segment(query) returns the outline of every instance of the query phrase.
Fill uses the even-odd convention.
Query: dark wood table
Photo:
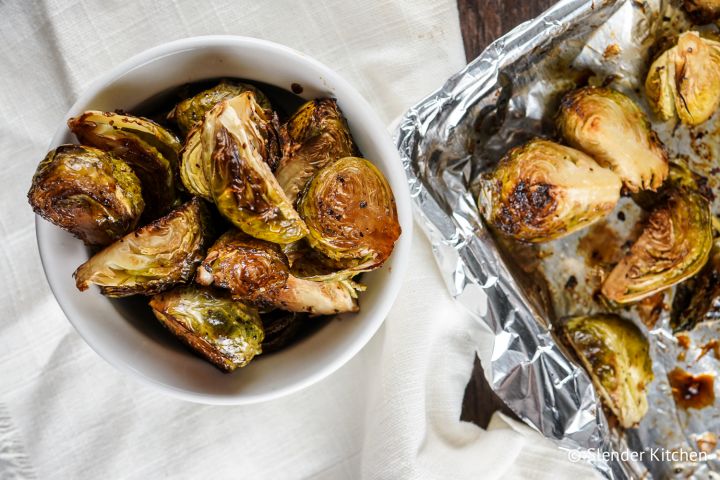
[[[469,62],[479,55],[488,44],[517,25],[536,16],[551,6],[557,0],[458,0],[458,5],[460,25],[463,38],[466,58]],[[498,410],[514,416],[490,388],[485,378],[480,362],[476,359],[475,366],[472,377],[466,389],[461,419],[473,422],[485,429],[493,413]]]

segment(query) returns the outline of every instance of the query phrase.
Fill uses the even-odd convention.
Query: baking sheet
[[[720,468],[712,437],[720,432],[720,418],[715,407],[688,410],[676,409],[666,376],[676,365],[692,373],[720,371],[717,357],[700,352],[709,340],[720,335],[720,322],[703,323],[689,334],[689,348],[681,347],[669,328],[668,307],[672,300],[672,290],[655,299],[657,304],[619,313],[633,320],[649,337],[655,378],[648,391],[650,410],[638,427],[622,432],[609,423],[588,376],[553,335],[553,328],[567,315],[610,311],[591,295],[610,259],[594,264],[586,259],[593,254],[592,237],[617,240],[617,253],[627,248],[644,213],[629,199],[623,199],[605,221],[563,239],[532,248],[505,244],[489,235],[476,209],[476,180],[482,171],[493,166],[508,149],[537,136],[555,138],[554,117],[562,93],[583,84],[608,85],[629,95],[649,113],[642,89],[647,69],[658,48],[691,27],[676,4],[663,0],[619,0],[613,1],[563,0],[538,18],[522,25],[489,46],[480,56],[438,90],[407,111],[394,135],[409,179],[416,215],[429,239],[451,294],[478,320],[488,325],[496,337],[489,373],[492,388],[527,423],[568,450],[571,459],[588,459],[606,478],[631,478],[649,474],[657,478],[711,478]],[[716,153],[720,147],[715,117],[696,129],[654,119],[652,124],[674,160],[685,162],[708,179],[711,188],[718,189]],[[684,461],[690,452],[705,451],[707,461]],[[667,456],[682,451],[686,454],[678,462]],[[703,27],[704,34],[713,34],[717,27]],[[720,211],[717,198],[713,206],[715,214]]]

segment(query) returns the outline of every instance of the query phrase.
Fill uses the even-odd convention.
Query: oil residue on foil
[[[714,387],[714,377],[713,373],[692,374],[680,368],[674,368],[668,375],[669,382],[677,405],[684,409],[694,408],[695,409],[701,409],[713,405],[715,400]]]

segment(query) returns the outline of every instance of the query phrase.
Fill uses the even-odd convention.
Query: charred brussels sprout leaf
[[[707,261],[712,245],[712,232],[710,208],[707,199],[694,190],[680,186],[669,191],[651,211],[641,234],[628,253],[613,269],[603,284],[602,293],[610,300],[622,304],[635,302],[676,284],[696,274]]]
[[[81,143],[111,152],[128,163],[141,182],[148,218],[153,219],[166,213],[178,204],[175,178],[181,144],[173,134],[149,119],[108,112],[88,111],[78,117],[68,120],[68,125]]]
[[[201,149],[199,160],[198,175],[205,175],[205,180],[199,179],[195,188],[199,192],[206,181],[208,191],[220,212],[236,226],[251,236],[281,244],[295,242],[306,235],[307,228],[280,187],[266,160],[279,154],[277,133],[269,117],[256,101],[251,91],[220,103],[207,113],[201,128]]]
[[[564,329],[564,334],[590,376],[596,389],[606,405],[618,419],[623,428],[630,428],[636,425],[644,416],[648,408],[646,393],[648,385],[653,381],[653,375],[648,343],[642,334],[632,322],[613,315],[596,315],[569,319]]]
[[[358,263],[366,263],[366,270],[380,267],[390,255],[401,232],[393,193],[384,176],[373,164],[362,158],[346,157],[327,166],[316,174],[298,199],[298,210],[309,229],[307,240],[310,245],[331,259],[339,260],[354,259]]]
[[[478,203],[481,212],[487,221],[504,234],[522,241],[537,243],[559,238],[585,227],[602,218],[613,209],[620,196],[621,184],[620,178],[611,170],[601,167],[591,158],[580,151],[545,140],[535,139],[523,146],[512,149],[499,163],[495,170],[482,178]]]
[[[671,326],[674,332],[689,330],[693,329],[699,322],[720,320],[720,241],[716,241],[710,259],[698,275],[679,285],[673,301],[671,321]]]
[[[95,148],[75,145],[63,145],[48,153],[39,165],[33,178],[28,198],[34,212],[83,240],[86,245],[104,246],[113,242],[135,227],[144,207],[139,180],[127,164],[111,155]]]
[[[242,303],[234,301],[223,293],[195,286],[183,286],[155,296],[151,299],[150,304],[154,314],[162,324],[191,348],[223,371],[230,372],[249,363],[254,357],[262,352],[261,345],[264,338],[263,326],[257,310]]]
[[[682,122],[689,125],[698,125],[706,121],[715,111],[720,103],[720,43],[699,37],[698,32],[686,32],[680,36],[677,45],[662,53],[651,66],[645,84],[646,94],[650,105],[660,118],[665,120],[673,118],[677,114]]]
[[[356,284],[348,280],[321,282],[297,278],[289,273],[287,259],[278,246],[266,241],[252,238],[238,231],[232,231],[223,235],[210,249],[206,258],[198,269],[196,280],[199,284],[229,289],[236,300],[250,302],[263,308],[271,307],[294,312],[306,312],[321,315],[358,311],[357,303]]]
[[[276,174],[278,181],[291,202],[295,201],[299,193],[316,172],[339,159],[355,155],[356,151],[348,126],[334,99],[324,98],[307,102],[294,114],[283,128],[282,133],[284,138],[283,155]]]
[[[271,110],[271,105],[269,100],[259,89],[252,85],[248,84],[224,80],[213,87],[199,93],[178,103],[168,116],[169,119],[175,121],[184,136],[197,124],[203,120],[205,114],[221,101],[230,99],[243,93],[249,91],[253,93],[257,101],[262,108],[266,110]]]
[[[586,87],[571,92],[562,99],[558,119],[558,125],[561,132],[570,145],[583,151],[593,157],[599,164],[612,170],[621,178],[626,188],[634,193],[642,189],[655,190],[659,188],[668,174],[668,158],[663,146],[651,128],[646,116],[631,99],[619,92],[606,88]]]
[[[77,288],[82,291],[87,289],[90,284],[99,285],[103,294],[112,297],[122,297],[137,294],[151,295],[168,289],[176,284],[188,282],[193,276],[196,268],[204,256],[205,250],[211,240],[209,212],[202,200],[195,198],[174,210],[167,215],[127,235],[98,253],[78,268],[74,274]]]
[[[683,4],[684,8],[692,20],[699,25],[711,23],[720,18],[720,0],[684,0]]]

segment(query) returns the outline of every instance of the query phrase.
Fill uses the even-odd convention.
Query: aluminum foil
[[[416,216],[429,239],[452,296],[495,333],[495,342],[489,372],[492,387],[519,417],[565,449],[577,450],[607,478],[719,478],[720,465],[716,451],[716,435],[720,433],[720,416],[714,406],[696,411],[676,408],[666,375],[677,365],[692,373],[720,371],[719,358],[706,352],[708,341],[720,337],[720,323],[704,323],[688,334],[688,347],[682,347],[669,328],[669,307],[674,292],[655,298],[656,304],[621,312],[637,324],[649,338],[655,378],[647,393],[651,408],[638,427],[623,432],[609,423],[587,374],[575,362],[553,333],[563,316],[608,311],[593,295],[600,268],[584,260],[592,238],[630,239],[643,212],[629,199],[623,199],[607,220],[596,226],[537,248],[504,245],[489,234],[476,209],[476,179],[483,170],[491,167],[508,149],[537,136],[555,137],[554,116],[562,93],[585,83],[608,85],[627,94],[648,110],[641,90],[650,61],[663,41],[691,28],[679,8],[666,0],[618,0],[614,1],[562,0],[540,17],[517,28],[498,40],[441,88],[407,111],[394,134],[409,180]],[[717,164],[720,134],[705,127],[689,129],[675,122],[652,122],[674,160],[682,161],[708,177],[711,188],[718,189]],[[650,455],[657,448],[670,452],[709,452],[707,461],[675,461]],[[630,457],[627,452],[645,452],[642,457]],[[704,125],[718,125],[718,115]],[[715,201],[714,212],[720,213],[720,201]],[[720,398],[719,385],[715,382],[716,396]],[[567,288],[571,276],[575,286]],[[596,453],[608,452],[610,459]]]

